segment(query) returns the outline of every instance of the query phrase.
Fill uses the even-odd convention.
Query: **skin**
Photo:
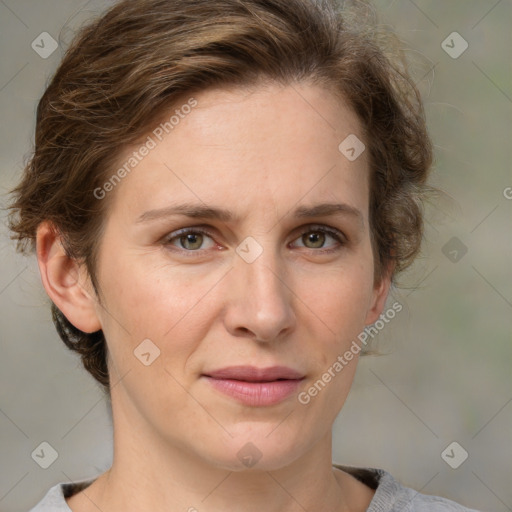
[[[269,84],[251,89],[211,89],[194,95],[199,104],[113,190],[98,260],[97,275],[102,297],[99,303],[84,268],[66,257],[54,229],[42,222],[37,235],[38,260],[43,283],[50,297],[73,324],[87,333],[102,329],[108,342],[114,426],[114,466],[84,491],[66,500],[73,511],[171,510],[292,512],[318,510],[318,503],[324,511],[366,510],[375,492],[345,472],[331,467],[332,425],[346,399],[356,368],[357,356],[305,406],[294,395],[275,405],[262,407],[246,406],[217,391],[200,375],[204,372],[233,365],[287,365],[306,375],[299,391],[306,390],[347,350],[365,326],[376,321],[383,309],[390,283],[389,271],[376,282],[369,226],[369,173],[367,151],[351,163],[337,148],[350,133],[364,139],[358,117],[328,90],[306,83],[283,86]],[[181,202],[229,209],[237,218],[231,220],[199,219],[176,215],[138,223],[142,213]],[[297,218],[292,214],[298,206],[312,206],[322,203],[344,203],[360,213]],[[160,356],[147,367],[134,356],[134,349],[148,337],[160,349]],[[254,262],[248,264],[235,250],[250,235],[264,251]],[[200,225],[208,226],[211,234],[184,246],[175,231]],[[261,452],[261,459],[251,468],[245,467],[236,455],[249,441]],[[344,234],[343,244],[329,235],[310,241],[320,226],[335,228]],[[122,166],[132,148],[118,158]]]

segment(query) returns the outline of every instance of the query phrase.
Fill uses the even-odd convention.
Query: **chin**
[[[259,423],[251,428],[246,424],[244,429],[240,429],[232,438],[224,439],[224,443],[209,443],[209,458],[216,467],[235,472],[244,471],[274,471],[287,466],[292,463],[303,453],[307,450],[307,443],[292,434],[289,430],[285,430],[279,435],[273,430],[277,424]],[[211,447],[215,447],[213,453]]]

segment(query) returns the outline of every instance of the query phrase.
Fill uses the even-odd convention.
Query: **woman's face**
[[[374,282],[374,266],[369,227],[369,175],[367,151],[353,161],[351,148],[338,147],[351,133],[363,139],[357,117],[327,91],[314,85],[274,86],[247,91],[210,90],[194,95],[197,105],[166,133],[163,129],[150,133],[149,151],[114,188],[96,268],[103,303],[95,309],[108,343],[115,428],[131,431],[155,446],[172,446],[222,468],[239,469],[255,464],[268,471],[292,462],[329,436],[332,424],[344,402],[353,379],[357,356],[340,369],[335,363],[349,349],[360,332],[380,315],[390,281]],[[121,168],[141,145],[136,146],[118,159]],[[324,386],[317,385],[317,392],[307,392],[324,375]]]

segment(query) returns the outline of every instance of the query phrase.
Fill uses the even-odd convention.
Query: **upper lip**
[[[294,380],[301,379],[305,376],[296,370],[285,366],[275,366],[264,368],[259,368],[252,366],[232,366],[204,373],[203,375],[216,379],[228,379],[252,382],[265,382],[274,381],[280,379]]]

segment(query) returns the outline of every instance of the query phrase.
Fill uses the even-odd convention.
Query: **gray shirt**
[[[387,472],[380,469],[347,467],[334,464],[334,466],[352,475],[376,491],[367,512],[479,512],[473,509],[469,509],[445,498],[420,494],[412,489],[403,486]],[[64,498],[69,497],[84,489],[95,480],[89,480],[75,483],[60,483],[51,488],[40,503],[30,510],[30,512],[71,512]]]

